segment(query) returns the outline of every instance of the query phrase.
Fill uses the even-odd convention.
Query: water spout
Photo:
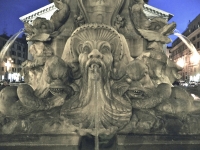
[[[174,36],[175,35],[181,39],[184,44],[188,47],[192,54],[192,57],[191,55],[190,60],[194,65],[199,63],[200,57],[199,53],[198,52],[190,40],[186,37],[178,32],[177,31],[176,29],[174,32]],[[185,62],[182,62],[184,60],[180,59],[179,60],[177,63],[178,65],[182,64],[181,65]],[[181,62],[179,62],[180,60]]]
[[[11,37],[6,43],[2,49],[0,53],[0,61],[3,61],[3,59],[5,55],[5,54],[10,48],[13,44],[14,42],[17,38],[17,36],[18,38],[20,34],[24,32],[24,29],[21,29]]]
[[[95,80],[94,85],[94,89],[95,95],[97,95],[95,102],[95,150],[99,150],[99,136],[98,138],[99,134],[99,113],[98,108],[99,110],[98,105],[98,100],[99,102],[98,98],[99,99],[97,92],[98,92],[97,89],[97,80]]]

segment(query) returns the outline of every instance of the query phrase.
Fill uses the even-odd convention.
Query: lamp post
[[[185,62],[184,57],[180,57],[176,63],[177,65],[183,68],[185,66]]]
[[[5,63],[6,69],[5,75],[5,79],[8,79],[8,73],[10,69],[11,65],[11,63],[14,61],[10,58],[6,60],[8,61]]]

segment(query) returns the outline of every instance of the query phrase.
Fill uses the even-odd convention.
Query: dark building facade
[[[6,52],[3,59],[0,64],[0,80],[2,80],[6,78],[10,80],[11,81],[19,81],[23,79],[23,78],[20,73],[21,71],[21,63],[27,60],[28,50],[28,46],[24,36],[20,37],[22,38],[17,38],[14,42]],[[10,37],[4,34],[2,35],[0,35],[0,50],[2,51],[4,46],[9,39]]]

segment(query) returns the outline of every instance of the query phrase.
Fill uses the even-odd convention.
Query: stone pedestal
[[[26,134],[23,134],[19,135],[1,135],[0,138],[0,150],[42,150],[78,150],[79,148],[78,149],[80,138],[80,137],[75,134],[61,135],[47,135],[41,134],[43,135],[35,134],[36,135],[32,134],[30,135]]]
[[[99,150],[200,150],[200,136],[194,136],[184,135],[180,136],[176,135],[137,135],[129,134],[127,135],[118,135],[105,144],[100,142]],[[89,138],[85,137],[80,137],[76,134],[60,135],[43,135],[45,134],[40,135],[0,135],[0,150],[38,150],[94,150],[94,139]]]
[[[136,135],[130,134],[132,135],[118,135],[117,138],[118,149],[116,150],[199,150],[200,148],[200,136],[190,135],[147,135]]]

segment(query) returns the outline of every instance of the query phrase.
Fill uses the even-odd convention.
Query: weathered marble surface
[[[200,121],[200,104],[191,97],[189,93],[179,87],[173,87],[172,83],[181,77],[178,73],[182,68],[178,66],[167,57],[163,51],[163,45],[170,42],[168,35],[172,34],[176,26],[175,22],[170,24],[161,18],[156,18],[149,20],[142,11],[144,2],[141,0],[111,0],[107,1],[101,0],[84,0],[73,1],[63,0],[59,1],[53,0],[56,6],[59,10],[54,13],[50,20],[46,20],[42,18],[37,18],[33,23],[33,25],[25,24],[25,30],[27,34],[27,40],[32,42],[29,52],[33,55],[34,59],[26,61],[22,63],[22,73],[24,74],[26,83],[16,87],[7,87],[0,92],[0,135],[11,134],[68,134],[75,133],[79,136],[89,135],[94,137],[98,131],[99,138],[108,141],[113,138],[116,134],[153,134],[168,135],[172,134],[177,135],[196,135],[200,134],[200,126],[198,125]],[[60,45],[58,50],[55,45],[62,37],[65,42],[65,46]],[[79,11],[75,11],[74,7],[78,7]]]

